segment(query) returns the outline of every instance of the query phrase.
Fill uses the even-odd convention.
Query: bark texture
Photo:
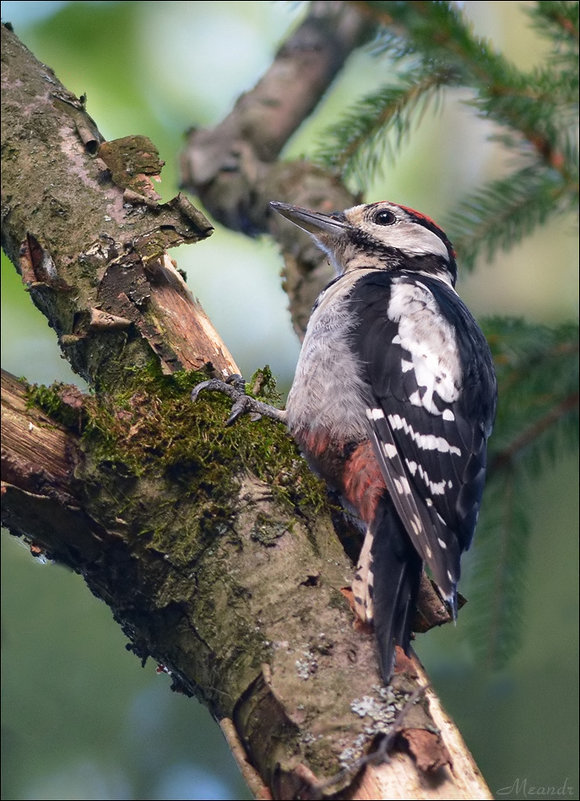
[[[181,371],[202,368],[224,376],[237,370],[234,361],[194,299],[167,253],[167,247],[201,240],[211,232],[211,224],[182,196],[160,205],[150,182],[161,168],[154,146],[141,136],[105,143],[83,106],[7,29],[3,29],[3,246],[19,270],[34,302],[47,316],[69,361],[98,391],[91,398],[70,387],[31,388],[7,375],[3,381],[3,515],[10,531],[29,540],[32,551],[63,562],[82,574],[91,590],[108,603],[140,658],[153,657],[173,674],[175,688],[199,696],[221,723],[257,796],[287,799],[328,796],[339,791],[342,799],[362,796],[359,758],[370,749],[378,733],[395,729],[404,750],[380,769],[384,788],[394,764],[405,767],[396,782],[419,788],[423,798],[490,797],[466,751],[452,751],[452,742],[461,740],[434,701],[422,696],[410,710],[405,703],[425,680],[416,663],[405,661],[389,689],[380,685],[372,634],[355,629],[345,591],[353,571],[332,525],[333,509],[284,430],[269,420],[223,428],[228,409],[224,400],[204,397],[192,407],[189,396],[193,380]]]
[[[31,59],[29,51],[4,28],[2,120],[3,162],[2,247],[21,273],[34,303],[47,317],[75,371],[91,383],[101,381],[109,387],[123,381],[122,372],[128,365],[140,366],[157,357],[164,372],[202,367],[209,360],[222,375],[235,371],[234,361],[215,333],[168,256],[167,249],[182,243],[194,243],[208,236],[214,229],[204,216],[181,194],[166,204],[158,204],[151,179],[159,174],[162,166],[154,146],[146,137],[136,136],[105,143],[80,100],[63,88],[49,68]]]

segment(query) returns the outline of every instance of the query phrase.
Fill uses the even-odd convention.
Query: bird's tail
[[[395,654],[395,645],[400,645],[407,653],[410,645],[411,631],[415,611],[422,566],[422,560],[415,550],[396,512],[390,497],[385,493],[377,504],[375,516],[368,528],[360,555],[353,588],[357,613],[363,620],[373,623],[377,642],[380,668],[383,679],[387,684],[392,674]]]

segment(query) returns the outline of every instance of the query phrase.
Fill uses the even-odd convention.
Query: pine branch
[[[526,73],[520,71],[501,54],[494,51],[488,41],[475,35],[454,4],[446,2],[407,2],[400,3],[378,2],[366,2],[370,15],[382,10],[388,11],[392,25],[400,37],[407,40],[407,52],[411,52],[425,64],[437,63],[455,71],[461,85],[491,92],[508,87],[519,92],[526,87]]]
[[[550,216],[561,213],[573,205],[577,198],[577,186],[563,184],[560,176],[552,171],[541,170],[534,166],[526,166],[521,170],[501,179],[489,183],[461,202],[449,221],[447,228],[461,261],[462,268],[472,269],[480,252],[484,251],[487,259],[491,260],[498,250],[508,251],[539,225],[546,222]]]
[[[379,27],[379,43],[375,50],[390,59],[389,71],[400,67],[402,60],[412,55],[415,63],[413,70],[406,68],[398,88],[383,89],[359,102],[340,122],[326,133],[327,143],[317,156],[327,164],[341,169],[344,175],[355,174],[360,185],[370,181],[385,154],[392,158],[409,128],[418,100],[423,99],[426,108],[433,86],[460,85],[473,91],[474,97],[468,102],[483,116],[496,122],[519,137],[513,142],[519,149],[522,137],[530,145],[540,163],[562,173],[565,179],[573,179],[576,149],[568,145],[576,119],[578,76],[576,55],[554,41],[553,58],[547,67],[526,72],[518,69],[480,37],[475,36],[461,14],[451,3],[439,2],[364,2],[356,5]],[[572,9],[563,9],[551,9],[559,25],[573,26]],[[388,134],[395,131],[395,146],[389,145]],[[426,78],[430,76],[440,76],[440,82],[432,83]]]
[[[514,467],[529,471],[548,460],[553,463],[562,450],[577,447],[578,441],[578,325],[565,324],[552,328],[536,325],[520,320],[502,320],[496,319],[486,324],[486,332],[493,350],[498,378],[500,403],[494,433],[490,441],[490,475]]]
[[[523,610],[525,595],[525,577],[527,573],[529,550],[529,520],[522,503],[523,491],[519,473],[510,469],[499,478],[489,482],[486,488],[485,505],[480,518],[474,550],[475,569],[468,590],[470,605],[473,610],[473,620],[467,632],[467,637],[477,657],[490,669],[502,668],[521,645]]]
[[[467,635],[475,652],[491,668],[501,668],[517,650],[521,639],[525,584],[528,566],[529,515],[525,505],[526,492],[524,482],[542,464],[554,464],[563,451],[578,447],[578,326],[569,323],[550,329],[523,321],[497,318],[486,322],[484,329],[493,351],[499,387],[498,417],[490,443],[490,461],[484,501],[474,544],[474,570],[466,588],[474,618]]]
[[[495,453],[489,469],[491,473],[513,462],[520,452],[532,445],[541,435],[559,424],[564,417],[578,409],[579,393],[574,392],[550,409],[547,413],[521,432],[506,448],[499,452]]]
[[[438,101],[441,88],[455,83],[455,76],[452,70],[441,68],[427,70],[413,69],[400,78],[398,86],[387,85],[362,99],[340,120],[323,133],[319,147],[313,158],[324,166],[339,171],[346,180],[351,174],[355,176],[359,186],[363,186],[368,175],[379,175],[386,156],[390,162],[394,161],[397,153],[413,126],[418,125],[431,103]]]
[[[497,84],[486,87],[477,87],[475,97],[465,103],[476,108],[480,115],[518,133],[530,144],[542,163],[567,175],[572,167],[571,161],[576,162],[576,156],[566,158],[563,151],[571,130],[575,130],[577,108],[578,70],[570,70],[566,79],[561,70],[557,73],[542,68],[520,76],[511,83]],[[521,142],[514,138],[513,149],[521,148]]]
[[[571,2],[564,0],[543,0],[524,10],[529,16],[534,29],[541,35],[556,40],[560,45],[568,50],[572,49],[577,51],[579,39],[579,2]]]

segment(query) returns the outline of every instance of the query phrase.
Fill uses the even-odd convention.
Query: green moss
[[[256,371],[252,376],[251,380],[246,386],[246,392],[272,405],[278,406],[281,401],[281,396],[277,389],[276,381],[268,364],[265,367]]]
[[[79,434],[84,457],[75,472],[85,494],[87,511],[96,519],[138,547],[152,549],[171,558],[172,563],[186,567],[193,577],[206,550],[238,536],[234,527],[236,512],[235,504],[241,479],[249,473],[266,483],[277,502],[287,506],[290,519],[299,508],[302,517],[314,516],[326,505],[326,492],[322,483],[312,474],[283,425],[266,418],[253,423],[247,415],[226,428],[232,402],[220,393],[203,392],[193,404],[190,391],[207,376],[200,373],[179,372],[169,376],[161,375],[154,364],[145,369],[134,370],[122,391],[109,394],[84,395],[63,385],[30,388],[29,401]],[[252,535],[266,545],[274,544],[288,526],[263,516]],[[270,376],[263,385],[271,398],[276,388]],[[74,408],[74,415],[69,405],[72,396]]]
[[[57,384],[47,387],[30,387],[29,403],[40,407],[55,419],[81,433],[82,445],[92,465],[124,477],[164,479],[174,487],[175,492],[200,493],[213,500],[214,516],[221,502],[230,498],[236,489],[240,476],[249,472],[268,484],[277,501],[316,512],[327,503],[324,485],[310,471],[284,426],[266,418],[253,423],[248,416],[240,418],[233,426],[225,427],[232,402],[222,394],[205,392],[193,403],[190,396],[193,388],[208,377],[202,373],[180,371],[169,376],[161,374],[155,362],[143,369],[135,369],[121,392],[82,397],[81,407],[76,396],[72,409],[65,385]],[[259,392],[260,399],[269,402],[278,398],[271,370],[267,367],[255,374],[247,388]]]
[[[83,395],[76,387],[57,382],[49,387],[42,385],[32,385],[27,383],[27,408],[35,407],[41,409],[53,420],[72,430],[80,431],[85,421]],[[25,382],[25,378],[20,380]]]

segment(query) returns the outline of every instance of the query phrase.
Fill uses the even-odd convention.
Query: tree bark
[[[32,550],[64,563],[82,574],[92,592],[107,602],[140,658],[154,658],[172,673],[175,687],[202,700],[221,723],[258,797],[315,798],[339,792],[341,798],[378,797],[364,785],[369,778],[403,797],[445,798],[490,796],[459,736],[428,689],[410,709],[406,702],[426,680],[416,662],[404,661],[388,689],[380,686],[372,634],[355,629],[345,591],[353,569],[332,526],[337,513],[282,428],[268,420],[223,428],[228,409],[223,398],[203,398],[192,406],[188,395],[196,379],[182,370],[200,370],[224,376],[238,370],[166,252],[169,246],[199,241],[211,233],[211,224],[182,196],[160,205],[149,180],[161,169],[152,143],[140,136],[105,143],[83,105],[3,27],[3,246],[20,272],[34,302],[45,313],[73,367],[98,391],[89,397],[70,387],[31,388],[7,375],[3,381],[3,521],[14,534],[27,538]],[[396,732],[400,751],[377,769],[357,761],[384,731]]]

